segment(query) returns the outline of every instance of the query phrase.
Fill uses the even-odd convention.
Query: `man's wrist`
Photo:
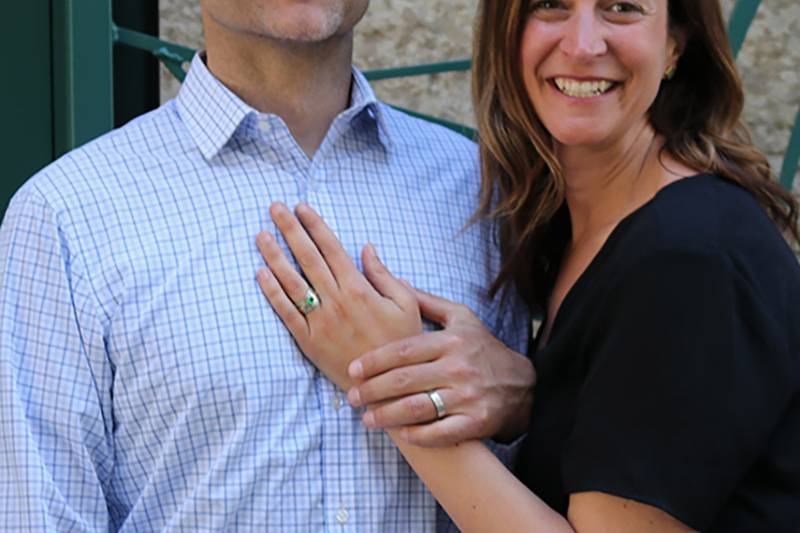
[[[527,357],[514,353],[518,358],[512,375],[519,381],[514,385],[521,391],[516,402],[511,402],[512,408],[508,412],[507,416],[496,434],[492,436],[493,441],[503,444],[510,443],[528,431],[532,411],[536,374],[532,363]]]
[[[533,400],[532,387],[530,392],[527,396],[531,399],[522,402],[521,407],[512,411],[512,415],[507,422],[492,438],[496,442],[500,444],[509,444],[527,432],[530,421]]]

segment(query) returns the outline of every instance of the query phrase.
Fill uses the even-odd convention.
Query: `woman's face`
[[[544,126],[561,145],[605,148],[622,139],[625,133],[645,124],[647,112],[656,96],[666,69],[677,62],[678,52],[675,40],[668,33],[668,0],[534,0],[530,2],[521,43],[521,64],[523,80],[534,108]]]

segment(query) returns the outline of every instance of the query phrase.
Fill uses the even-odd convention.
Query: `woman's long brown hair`
[[[535,310],[542,310],[558,267],[557,263],[569,237],[562,223],[566,217],[564,177],[554,154],[552,138],[536,115],[522,80],[519,54],[522,33],[528,16],[528,0],[481,0],[476,21],[473,66],[473,96],[479,133],[482,181],[481,201],[478,215],[496,220],[503,261],[500,272],[490,289],[492,295],[512,284]],[[752,194],[783,233],[799,244],[797,200],[774,180],[767,158],[754,147],[740,118],[744,102],[743,90],[729,46],[719,0],[669,0],[670,28],[680,28],[688,38],[673,79],[663,84],[649,112],[652,127],[665,139],[663,150],[688,167],[702,169],[734,182]]]

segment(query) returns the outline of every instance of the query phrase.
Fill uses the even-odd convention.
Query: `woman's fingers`
[[[291,334],[300,342],[309,335],[308,324],[304,317],[286,293],[278,281],[272,274],[269,269],[263,268],[258,271],[256,276],[259,285],[262,291]]]
[[[364,354],[353,361],[348,368],[349,376],[356,380],[367,380],[393,369],[431,361],[437,359],[447,347],[449,342],[449,336],[438,332],[422,334],[392,342]]]
[[[414,293],[409,290],[408,286],[392,275],[379,258],[374,246],[370,243],[363,248],[362,253],[362,262],[364,266],[364,271],[367,278],[374,288],[381,294],[392,301],[404,311],[414,310],[417,313],[417,302]]]
[[[371,429],[401,427],[428,423],[437,420],[437,411],[428,393],[422,392],[404,397],[373,407],[366,411],[362,417],[364,425]],[[445,405],[447,411],[455,413],[458,409],[459,403],[455,393],[447,388],[436,389]]]
[[[275,224],[281,232],[305,276],[316,291],[323,295],[330,295],[335,292],[337,284],[325,260],[308,234],[298,220],[284,204],[277,202],[270,205],[270,214]],[[274,273],[281,279],[274,267],[270,264]]]
[[[324,257],[327,264],[336,280],[340,283],[345,279],[355,274],[359,274],[357,268],[348,252],[344,249],[337,237],[315,210],[306,204],[300,204],[295,208],[295,213],[317,247]]]
[[[281,286],[286,295],[295,305],[304,299],[309,288],[308,284],[290,263],[283,251],[277,243],[273,235],[268,232],[260,232],[257,237],[257,245],[273,276]]]

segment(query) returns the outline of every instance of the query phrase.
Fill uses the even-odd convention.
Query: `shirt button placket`
[[[332,401],[333,407],[335,411],[339,411],[342,406],[342,400],[341,395],[338,390],[333,393]]]
[[[310,166],[307,176],[307,189],[309,193],[317,193],[320,189],[321,182],[324,178],[324,171],[322,167],[315,163]]]
[[[337,532],[354,531],[362,525],[355,519],[353,506],[344,504],[352,493],[352,460],[342,460],[342,454],[354,453],[345,444],[351,440],[349,436],[352,431],[352,423],[343,392],[330,383],[322,380],[320,384],[325,392],[323,397],[328,397],[330,402],[323,406],[324,435],[327,440],[324,457],[325,483],[325,498],[331,504],[327,509],[331,531]],[[322,160],[312,164],[306,176],[306,184],[307,200],[332,227],[336,228],[336,212],[331,208],[338,203],[333,201],[326,179],[326,170]]]

